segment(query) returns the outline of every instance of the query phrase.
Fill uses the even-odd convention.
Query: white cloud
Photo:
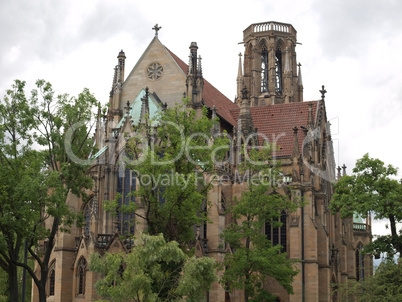
[[[297,46],[298,59],[302,64],[305,100],[320,99],[319,90],[324,83],[327,89],[326,104],[329,118],[339,118],[339,131],[336,135],[339,144],[338,165],[346,164],[350,172],[357,158],[368,152],[372,155],[402,168],[400,119],[402,112],[401,97],[402,89],[400,73],[402,66],[402,20],[400,16],[402,2],[395,0],[377,1],[373,0],[285,1],[265,1],[261,0],[239,1],[132,1],[124,0],[116,2],[101,0],[71,1],[22,0],[18,1],[3,1],[0,13],[0,28],[2,40],[0,44],[0,93],[3,94],[16,78],[26,80],[31,88],[37,78],[43,78],[51,82],[58,91],[76,94],[87,86],[103,104],[107,102],[117,55],[122,48],[127,56],[126,69],[132,68],[155,34],[151,29],[156,22],[163,27],[159,35],[162,42],[182,59],[187,60],[190,42],[197,41],[203,61],[203,71],[206,78],[232,100],[235,96],[238,59],[238,53],[243,51],[243,46],[238,44],[243,39],[243,30],[252,23],[274,20],[293,24],[298,33],[298,40],[303,44]]]

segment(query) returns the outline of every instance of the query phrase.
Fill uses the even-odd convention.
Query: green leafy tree
[[[217,278],[215,271],[215,259],[206,257],[197,258],[187,256],[176,241],[166,242],[163,235],[153,236],[143,234],[136,240],[130,253],[113,254],[107,253],[103,256],[96,253],[91,255],[90,262],[90,269],[105,276],[96,282],[96,290],[105,300],[118,302],[131,301],[138,302],[159,301],[199,301]]]
[[[262,231],[266,222],[270,222],[273,227],[280,227],[279,217],[284,210],[291,212],[297,209],[298,203],[292,202],[288,196],[284,196],[275,192],[278,186],[277,180],[282,179],[278,165],[270,156],[272,147],[266,146],[262,149],[252,149],[247,152],[248,158],[241,165],[241,172],[248,174],[247,190],[243,191],[240,198],[234,200],[233,204],[228,210],[233,216],[234,222],[223,232],[222,237],[230,246],[233,252],[226,254],[224,261],[225,270],[221,282],[226,287],[244,290],[245,301],[275,301],[275,297],[263,288],[263,282],[269,276],[278,281],[289,293],[294,292],[291,285],[294,277],[299,272],[293,267],[293,262],[286,257],[286,253],[281,252],[282,246],[273,246]]]
[[[224,153],[229,149],[229,141],[224,136],[212,138],[211,130],[217,121],[207,117],[207,107],[202,108],[202,117],[196,117],[196,111],[188,108],[185,101],[183,105],[178,105],[161,112],[156,121],[149,121],[136,129],[135,135],[128,140],[126,147],[127,158],[131,158],[126,165],[135,172],[139,185],[137,191],[130,193],[140,198],[144,212],[135,211],[136,218],[146,222],[147,233],[153,235],[164,234],[166,241],[176,240],[182,248],[187,247],[190,240],[194,240],[193,226],[206,220],[206,216],[200,214],[206,202],[211,183],[205,181],[204,174],[213,171],[215,163],[223,158]],[[139,205],[133,202],[127,206],[121,206],[119,210],[131,214]],[[108,206],[109,210],[117,210],[119,195]],[[153,122],[159,125],[155,128],[148,127]]]
[[[96,100],[86,88],[76,99],[65,94],[56,96],[50,84],[42,80],[38,80],[30,98],[26,98],[24,90],[25,82],[17,81],[7,93],[0,107],[0,114],[3,120],[0,133],[0,160],[3,166],[0,173],[0,210],[2,214],[0,220],[0,267],[8,272],[9,277],[11,301],[18,301],[17,271],[16,266],[24,267],[35,282],[39,292],[39,301],[46,301],[46,286],[50,257],[54,245],[57,232],[65,230],[75,222],[80,222],[82,218],[66,204],[68,194],[74,194],[85,199],[84,189],[92,187],[92,180],[86,173],[85,161],[71,159],[87,158],[92,148],[92,142],[88,137],[90,130],[89,124],[92,116],[91,108],[96,105]],[[36,274],[30,265],[24,263],[19,256],[25,240],[28,244],[28,253],[37,263],[40,269],[40,274]]]
[[[339,211],[342,217],[352,217],[355,212],[366,219],[369,212],[374,213],[374,219],[388,219],[391,234],[387,235],[377,236],[372,243],[365,247],[365,251],[377,254],[385,251],[391,259],[397,252],[401,258],[402,253],[402,235],[401,230],[397,231],[398,223],[402,222],[402,182],[395,179],[397,175],[397,169],[391,165],[386,166],[381,160],[372,158],[366,153],[361,159],[357,160],[356,165],[353,170],[353,174],[343,176],[335,185],[335,193],[332,198],[331,203],[331,207],[333,211]]]
[[[381,302],[385,301],[394,302],[402,301],[402,267],[401,263],[396,264],[393,260],[387,260],[382,262],[376,270],[374,275],[367,277],[363,280],[360,281],[350,280],[340,285],[336,290],[338,296],[340,301],[362,301]]]

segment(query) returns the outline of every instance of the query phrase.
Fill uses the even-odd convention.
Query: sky
[[[56,92],[77,95],[86,86],[102,104],[107,103],[119,51],[123,49],[126,55],[126,77],[154,37],[153,27],[156,23],[163,28],[159,31],[159,40],[184,61],[188,60],[189,46],[192,41],[197,42],[202,60],[204,77],[229,98],[234,101],[239,52],[245,52],[242,43],[243,31],[252,23],[275,21],[292,24],[297,31],[297,60],[301,63],[305,101],[320,99],[320,87],[325,84],[327,117],[331,121],[337,166],[345,164],[349,173],[356,161],[366,153],[402,169],[401,137],[402,97],[402,17],[402,0],[303,0],[295,1],[283,0],[213,1],[169,0],[137,1],[121,0],[117,1],[73,0],[20,0],[12,1],[0,0],[0,97],[10,88],[15,79],[27,81],[27,91],[33,88],[36,80],[41,79],[51,82]],[[374,233],[386,234],[385,222],[374,222]],[[402,178],[402,171],[397,177]]]

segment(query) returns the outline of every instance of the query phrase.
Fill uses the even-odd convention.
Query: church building
[[[341,219],[339,214],[332,214],[328,208],[333,192],[333,182],[346,173],[346,168],[336,168],[330,127],[326,110],[326,91],[324,85],[320,88],[317,100],[304,100],[301,66],[296,57],[297,31],[291,24],[270,21],[250,25],[243,32],[244,54],[239,54],[237,81],[233,85],[238,91],[234,100],[230,100],[204,78],[199,48],[208,47],[189,41],[190,49],[189,64],[184,62],[162,43],[158,36],[159,26],[154,25],[155,35],[132,69],[126,70],[125,62],[126,56],[122,49],[118,54],[110,93],[108,114],[104,117],[100,115],[94,137],[99,151],[93,155],[95,162],[88,170],[95,183],[89,202],[84,203],[78,198],[70,196],[68,202],[70,206],[85,213],[85,224],[83,228],[73,227],[70,233],[59,232],[52,252],[47,287],[48,301],[62,302],[77,301],[94,301],[101,298],[95,292],[94,285],[99,276],[88,269],[89,255],[94,252],[129,252],[133,242],[122,238],[121,234],[138,234],[147,226],[130,226],[129,221],[135,216],[121,213],[115,216],[104,210],[103,200],[113,200],[118,192],[124,197],[138,186],[134,173],[128,169],[122,170],[119,164],[119,154],[124,145],[124,133],[132,133],[136,127],[146,119],[152,120],[160,112],[180,102],[184,95],[189,98],[189,106],[195,110],[206,106],[210,117],[219,117],[219,124],[214,131],[225,131],[237,142],[243,143],[247,137],[258,133],[258,137],[265,137],[279,147],[274,156],[280,163],[285,182],[278,192],[289,195],[286,185],[292,186],[295,195],[303,199],[306,204],[293,213],[283,213],[280,219],[282,226],[274,229],[267,223],[263,231],[272,244],[281,244],[288,257],[297,260],[296,266],[299,271],[292,284],[294,292],[291,296],[274,280],[268,278],[264,284],[265,288],[278,297],[276,301],[338,301],[333,288],[349,279],[359,280],[370,274],[371,258],[360,253],[363,246],[371,241],[371,220]],[[207,211],[211,223],[194,231],[195,247],[198,255],[213,257],[220,262],[229,251],[220,235],[230,221],[224,207],[247,189],[246,184],[234,177],[239,163],[235,161],[217,168],[228,175],[227,182],[213,186],[208,196],[211,206]],[[206,301],[215,302],[231,301],[244,302],[244,293],[224,288],[217,281],[206,295]],[[38,300],[38,292],[33,284],[33,302]]]

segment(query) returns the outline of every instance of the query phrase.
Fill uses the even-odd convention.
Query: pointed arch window
[[[267,239],[272,242],[270,243],[274,246],[277,245],[281,245],[282,247],[282,252],[286,252],[287,246],[287,215],[285,211],[282,211],[281,214],[277,221],[281,223],[281,227],[276,227],[270,222],[266,222],[265,225],[265,232]]]
[[[363,248],[362,244],[359,244],[356,249],[356,279],[357,281],[364,280],[364,256],[363,251],[362,253]]]
[[[85,295],[86,279],[86,273],[87,263],[85,259],[86,258],[81,258],[81,259],[78,265],[78,270],[77,274],[78,280],[78,288],[77,294],[80,295]]]
[[[130,203],[135,201],[134,195],[128,196],[131,192],[136,190],[136,177],[135,172],[129,169],[121,169],[119,173],[117,181],[117,192],[122,196],[119,200],[119,208],[125,205],[129,205]],[[134,217],[134,214],[130,214],[124,213],[118,210],[117,215],[117,229],[120,234],[125,235],[134,234],[134,225],[133,221]]]
[[[268,51],[265,44],[262,46],[261,57],[261,92],[268,92],[268,74],[269,70],[268,63]]]
[[[55,272],[54,267],[52,270],[51,268],[49,279],[49,296],[54,296],[55,292]]]
[[[54,260],[50,263],[48,273],[48,281],[46,284],[46,292],[47,296],[54,296],[55,294],[55,260]]]
[[[275,54],[275,89],[277,94],[281,94],[283,89],[282,82],[282,53],[280,48],[277,48]]]

